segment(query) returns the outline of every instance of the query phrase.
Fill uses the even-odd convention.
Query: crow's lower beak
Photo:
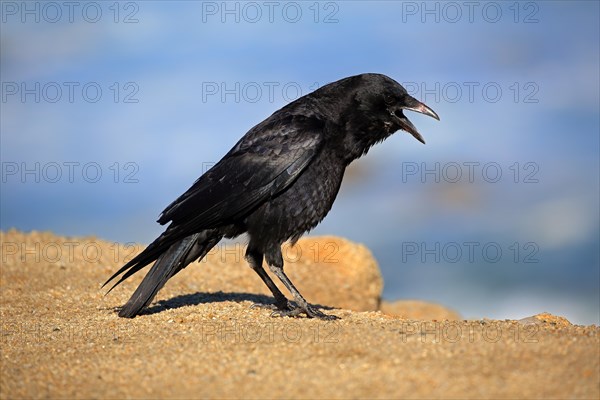
[[[439,122],[440,118],[431,108],[415,99],[410,97],[406,104],[400,107],[403,110],[408,110],[413,111],[427,115],[438,120]],[[422,143],[425,144],[424,138],[420,134],[410,120],[400,112],[396,114],[400,121],[401,129],[405,130]]]

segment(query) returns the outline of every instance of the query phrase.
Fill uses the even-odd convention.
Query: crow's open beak
[[[400,107],[403,110],[408,110],[413,111],[427,115],[438,120],[440,120],[439,116],[428,106],[411,97],[409,97],[405,104]],[[401,111],[400,111],[395,114],[399,120],[402,129],[406,131],[422,143],[425,144],[424,138],[422,136],[417,130],[415,126],[411,122]]]

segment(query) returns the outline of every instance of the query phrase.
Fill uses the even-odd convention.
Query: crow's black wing
[[[246,216],[253,210],[288,187],[310,163],[320,150],[323,139],[322,127],[316,120],[303,117],[290,116],[268,123],[259,125],[246,134],[226,156],[196,181],[193,186],[164,210],[158,221],[162,224],[173,221],[168,229],[189,234],[206,229],[211,229],[233,223]]]
[[[126,272],[109,291],[130,276],[158,258],[175,243],[193,234],[209,231],[218,232],[219,228],[239,221],[265,202],[289,187],[311,162],[322,147],[323,137],[323,126],[318,120],[299,116],[274,119],[270,118],[249,131],[224,158],[198,179],[187,191],[164,210],[158,221],[162,224],[172,221],[169,227],[141,253],[113,274],[104,284],[105,285],[121,274]]]

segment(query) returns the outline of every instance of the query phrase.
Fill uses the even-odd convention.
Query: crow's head
[[[391,82],[386,85],[386,91],[383,96],[387,114],[391,119],[391,126],[405,131],[409,133],[419,141],[425,143],[424,139],[411,122],[404,114],[402,110],[408,110],[413,111],[427,115],[438,120],[441,119],[430,107],[410,96],[404,88],[396,82],[388,78]]]
[[[356,79],[354,102],[360,111],[361,119],[369,121],[372,133],[376,134],[381,131],[382,139],[399,130],[404,130],[421,142],[425,143],[424,139],[411,122],[404,114],[404,110],[415,111],[432,117],[439,120],[439,116],[429,107],[410,96],[400,84],[387,76],[379,74],[363,74],[352,78]]]

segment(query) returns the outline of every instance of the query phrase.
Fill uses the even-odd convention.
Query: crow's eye
[[[394,99],[392,95],[387,94],[384,96],[384,100],[387,105],[392,105],[394,103]]]

